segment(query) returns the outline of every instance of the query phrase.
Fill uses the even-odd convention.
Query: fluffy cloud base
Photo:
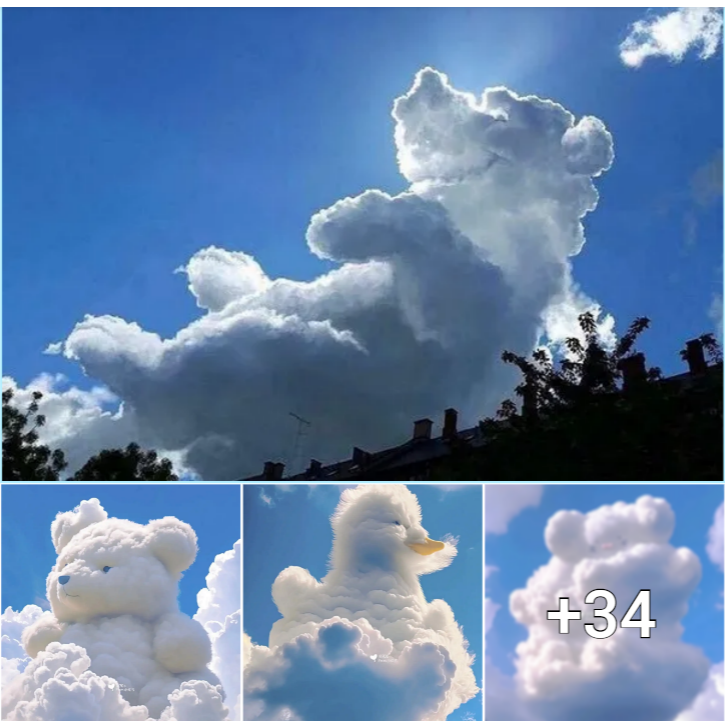
[[[271,591],[282,617],[271,628],[269,647],[245,641],[244,721],[321,721],[344,718],[356,721],[443,721],[455,709],[478,693],[471,667],[474,660],[449,605],[442,600],[426,601],[417,576],[444,568],[454,559],[456,548],[450,540],[425,556],[411,547],[427,544],[416,497],[404,486],[380,485],[345,490],[332,520],[334,540],[329,573],[319,582],[303,568],[289,567],[280,573]]]
[[[395,101],[393,112],[398,165],[410,188],[396,197],[375,189],[341,200],[312,216],[305,238],[312,253],[336,266],[308,283],[270,276],[246,253],[210,246],[193,255],[183,270],[203,315],[167,340],[133,322],[112,316],[86,317],[54,351],[74,361],[124,403],[118,413],[104,413],[99,403],[89,408],[81,391],[57,391],[41,408],[48,416],[48,428],[76,466],[100,447],[137,440],[143,445],[174,452],[205,480],[229,480],[258,472],[263,462],[285,454],[279,439],[291,410],[312,421],[303,452],[324,462],[346,457],[354,444],[373,450],[406,440],[412,418],[437,416],[445,406],[458,407],[463,422],[474,422],[512,391],[514,373],[499,361],[503,349],[528,354],[543,335],[555,346],[577,331],[576,318],[581,311],[600,309],[576,286],[570,259],[581,252],[585,240],[582,219],[598,205],[594,180],[613,163],[613,139],[600,120],[589,116],[577,119],[558,103],[496,87],[478,97],[456,90],[445,75],[427,67],[418,73],[411,89]],[[611,339],[613,319],[602,318],[601,333]]]
[[[54,642],[29,663],[21,676],[17,677],[9,689],[11,708],[3,713],[3,721],[61,721],[66,719],[76,721],[147,721],[149,717],[145,706],[131,706],[122,696],[121,686],[116,680],[105,676],[99,676],[88,670],[92,662],[84,649],[73,644],[62,644]],[[170,703],[159,717],[159,721],[224,721],[228,718],[219,689],[203,681],[186,682],[169,696]]]
[[[393,644],[363,618],[354,622],[337,617],[321,623],[310,634],[303,634],[272,650],[262,646],[252,646],[248,671],[245,677],[245,720],[274,721],[296,718],[306,721],[345,718],[351,721],[418,721],[423,718],[446,718],[436,713],[437,708],[444,705],[451,688],[455,668],[445,647],[439,644],[421,642],[408,644],[396,654]]]
[[[632,67],[640,67],[647,58],[662,56],[674,62],[680,62],[690,50],[697,49],[700,59],[708,59],[716,53],[722,39],[723,17],[721,8],[683,7],[663,15],[657,15],[634,23],[631,27],[628,35],[620,46],[620,57],[623,63]]]
[[[528,638],[517,646],[515,678],[507,678],[493,668],[487,680],[487,718],[491,721],[514,719],[556,721],[603,721],[615,717],[623,721],[670,721],[694,703],[707,678],[710,664],[700,649],[683,642],[681,621],[687,611],[689,598],[700,580],[701,570],[697,556],[687,548],[673,548],[669,542],[674,526],[674,513],[666,501],[645,495],[632,504],[620,502],[584,514],[577,511],[559,511],[550,518],[545,531],[545,542],[552,555],[548,563],[535,571],[524,588],[512,592],[509,604],[511,615],[528,630]],[[593,639],[584,632],[584,623],[594,623],[592,607],[584,604],[584,597],[593,589],[608,589],[618,600],[614,613],[618,623],[641,588],[651,590],[651,618],[658,620],[650,638],[640,638],[638,629],[620,628],[607,639]],[[569,634],[560,634],[557,621],[547,620],[547,611],[558,608],[558,598],[569,597],[571,607],[582,611],[582,621],[572,621]]]

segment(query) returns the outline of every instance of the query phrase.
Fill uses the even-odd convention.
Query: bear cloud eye
[[[104,566],[102,570],[103,570],[104,573],[108,573],[108,571],[112,568],[109,566]]]
[[[400,526],[401,524],[400,522],[396,520],[395,522],[394,520],[395,525],[396,525]]]

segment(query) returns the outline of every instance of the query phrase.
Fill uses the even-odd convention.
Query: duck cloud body
[[[344,716],[351,721],[375,719],[379,721],[442,721],[447,715],[478,692],[471,666],[474,660],[449,605],[440,599],[427,602],[417,577],[447,567],[456,555],[455,539],[432,541],[422,526],[421,511],[415,495],[403,485],[374,485],[345,490],[332,520],[334,538],[328,574],[319,582],[301,567],[290,567],[279,573],[271,592],[282,617],[270,632],[269,647],[250,645],[245,651],[245,719],[327,721]]]
[[[27,654],[34,659],[42,652],[59,649],[52,643],[73,644],[84,649],[90,660],[90,672],[117,680],[124,699],[134,706],[146,706],[151,717],[158,718],[169,704],[168,695],[179,690],[183,682],[207,682],[215,687],[220,681],[208,668],[211,657],[211,641],[202,625],[179,611],[177,599],[178,581],[197,556],[197,539],[192,527],[173,517],[155,520],[146,525],[109,517],[96,498],[80,503],[75,511],[59,514],[51,526],[51,535],[59,559],[45,581],[52,612],[24,630],[22,640]]]

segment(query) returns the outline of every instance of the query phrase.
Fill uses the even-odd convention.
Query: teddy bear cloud
[[[454,538],[438,542],[427,538],[416,497],[404,486],[378,485],[345,489],[332,520],[334,539],[328,574],[319,582],[301,567],[288,567],[278,575],[271,592],[282,617],[272,626],[268,646],[258,645],[245,638],[244,700],[245,721],[283,721],[336,721],[342,717],[357,721],[440,721],[479,692],[471,668],[473,658],[450,606],[443,600],[426,601],[417,576],[445,568],[457,555]]]
[[[552,558],[530,576],[525,587],[510,594],[509,609],[513,617],[528,629],[528,638],[517,646],[515,663],[517,672],[513,680],[493,673],[487,680],[487,705],[490,721],[512,718],[507,711],[516,708],[519,718],[549,721],[602,720],[616,717],[622,721],[670,721],[693,704],[708,677],[711,665],[700,649],[682,641],[682,620],[687,611],[688,601],[701,577],[700,559],[687,548],[674,548],[669,541],[674,528],[675,515],[666,500],[643,495],[635,502],[602,506],[588,513],[560,510],[548,520],[544,538]],[[651,590],[651,616],[658,623],[650,638],[642,639],[638,628],[621,628],[607,639],[593,639],[584,632],[584,624],[593,622],[592,607],[582,601],[592,589],[608,589],[618,601],[614,614],[619,622],[641,588]],[[582,611],[582,620],[571,623],[569,635],[559,634],[558,623],[547,619],[547,610],[558,608],[558,598],[572,598],[571,607]]]
[[[199,610],[195,620],[179,612],[176,598],[178,577],[196,558],[196,536],[189,525],[171,516],[143,525],[108,517],[97,499],[82,502],[74,511],[58,514],[50,529],[59,560],[48,576],[47,589],[51,612],[30,604],[17,613],[11,607],[3,612],[3,721],[58,719],[71,712],[78,718],[184,721],[239,719],[239,545],[215,558],[207,578],[208,587],[199,593]],[[229,688],[225,705],[220,677],[226,678]]]
[[[427,67],[418,73],[411,88],[393,103],[398,166],[409,187],[396,196],[372,188],[313,214],[305,236],[311,253],[333,264],[332,269],[309,281],[269,277],[256,260],[244,252],[212,246],[199,250],[182,269],[202,315],[167,339],[129,320],[111,316],[86,316],[54,350],[79,363],[102,387],[89,391],[62,387],[61,380],[45,375],[36,382],[47,392],[40,409],[48,417],[42,439],[67,451],[71,471],[100,449],[136,440],[146,446],[182,454],[187,465],[207,480],[230,480],[258,472],[263,461],[280,455],[279,437],[265,429],[281,427],[293,410],[314,423],[304,451],[323,461],[344,458],[353,444],[372,449],[406,439],[411,418],[434,416],[450,405],[458,407],[463,422],[472,422],[493,409],[513,387],[513,372],[499,361],[502,350],[529,353],[543,333],[554,344],[577,332],[577,314],[599,307],[578,289],[569,260],[581,252],[585,241],[582,220],[599,202],[594,180],[612,165],[613,139],[601,121],[589,116],[578,119],[558,103],[496,87],[477,97],[457,90],[444,74]],[[612,318],[603,318],[602,333],[611,340]],[[27,402],[29,388],[17,388],[17,401]],[[116,413],[108,410],[114,396],[123,403]]]

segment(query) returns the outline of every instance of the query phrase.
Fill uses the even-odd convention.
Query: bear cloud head
[[[96,498],[83,502],[73,511],[59,514],[51,526],[51,535],[58,557],[56,565],[47,578],[47,595],[56,619],[67,622],[86,622],[97,617],[130,614],[150,620],[177,609],[178,582],[182,573],[193,563],[197,552],[197,537],[191,526],[171,516],[151,521],[146,525],[109,517]]]
[[[86,501],[82,501],[74,510],[58,514],[51,525],[51,536],[57,554],[60,554],[72,538],[80,531],[92,524],[105,520],[109,517],[96,497]]]

